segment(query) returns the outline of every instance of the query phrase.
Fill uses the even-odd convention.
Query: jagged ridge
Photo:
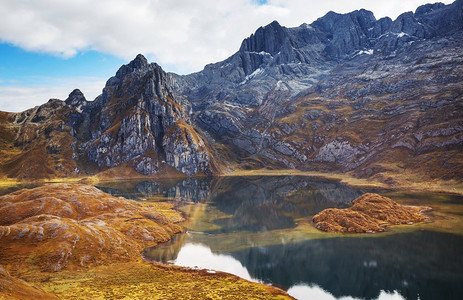
[[[202,133],[195,129],[189,117],[190,106],[187,100],[173,91],[169,77],[157,64],[149,64],[144,56],[138,55],[133,61],[119,69],[115,76],[108,80],[102,94],[93,101],[87,101],[80,90],[74,90],[64,102],[54,99],[39,107],[17,114],[7,114],[3,117],[13,123],[8,129],[18,151],[6,163],[6,173],[11,176],[31,179],[44,177],[63,176],[93,173],[110,168],[120,167],[132,169],[143,175],[151,175],[172,167],[179,172],[189,175],[201,173],[209,175],[216,171],[211,159],[211,152],[205,142]],[[35,157],[30,155],[35,152]]]
[[[165,72],[156,64],[151,64],[141,55],[119,69],[115,76],[109,79],[101,95],[94,101],[87,101],[80,91],[73,91],[65,102],[54,99],[43,105],[22,113],[1,115],[2,171],[10,177],[33,178],[70,175],[82,173],[91,174],[111,169],[130,170],[149,175],[174,169],[185,174],[212,174],[219,170],[216,161],[237,163],[241,168],[267,167],[352,172],[357,176],[369,177],[403,168],[431,177],[461,179],[463,128],[461,106],[463,80],[462,61],[463,1],[459,0],[450,5],[430,4],[419,7],[416,11],[402,14],[395,20],[384,18],[377,20],[370,11],[360,10],[345,14],[329,13],[309,25],[305,24],[295,28],[285,28],[275,21],[259,29],[242,43],[240,50],[223,62],[207,65],[203,71],[185,76]],[[388,176],[378,177],[388,182]]]

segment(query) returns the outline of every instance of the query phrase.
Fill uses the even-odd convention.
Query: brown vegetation
[[[250,297],[256,299],[290,299],[286,293],[276,288],[250,282],[230,274],[143,263],[140,254],[144,248],[166,241],[182,229],[176,222],[183,220],[179,212],[172,210],[173,205],[168,203],[142,203],[109,195],[91,186],[79,184],[59,184],[30,189],[25,189],[0,197],[0,299],[49,299],[58,298],[73,299],[124,298],[139,299],[156,298],[160,299],[199,298],[243,299]]]
[[[10,275],[4,268],[0,266],[0,299],[59,299],[54,295],[44,291],[36,287],[31,285],[24,281],[10,276]]]
[[[147,263],[128,263],[114,264],[92,268],[84,272],[62,271],[51,277],[46,274],[38,274],[27,279],[36,283],[47,292],[54,293],[59,297],[65,299],[179,299],[292,299],[285,292],[277,288],[247,281],[236,276],[220,272],[213,272],[205,270],[194,270],[172,266],[154,265]]]
[[[4,176],[21,180],[34,180],[47,178],[66,177],[74,177],[78,175],[75,171],[77,167],[77,162],[73,158],[73,148],[72,150],[73,138],[70,133],[71,128],[65,125],[65,120],[71,109],[58,100],[51,100],[44,105],[27,110],[21,113],[10,113],[0,112],[0,177]]]
[[[406,224],[410,224],[427,221],[429,218],[421,214],[422,211],[431,209],[429,207],[400,205],[389,198],[381,196],[377,194],[367,193],[352,201],[353,206],[346,209],[340,209],[332,208],[324,210],[313,217],[313,222],[316,228],[323,231],[332,232],[351,232],[355,233],[374,232],[380,232],[384,231],[386,226],[391,225]]]
[[[83,185],[60,184],[19,191],[0,197],[0,264],[7,265],[10,270],[22,270],[37,267],[44,271],[56,271],[66,268],[78,268],[115,262],[137,260],[140,256],[140,252],[146,247],[167,241],[176,233],[182,230],[180,226],[171,222],[167,217],[157,212],[153,204],[143,204],[126,199],[113,197],[91,186]]]

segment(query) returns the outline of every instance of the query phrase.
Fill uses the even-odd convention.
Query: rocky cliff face
[[[275,22],[259,29],[242,43],[239,51],[225,61],[207,66],[202,72],[175,78],[177,86],[191,100],[194,118],[201,127],[240,153],[240,160],[245,167],[268,166],[317,170],[352,172],[358,176],[369,177],[379,173],[396,172],[404,168],[441,178],[461,178],[461,138],[463,73],[461,67],[463,15],[462,1],[457,1],[450,5],[432,4],[419,7],[415,13],[409,12],[402,14],[394,21],[388,18],[376,19],[370,11],[361,10],[346,14],[329,13],[310,25],[304,24],[296,28],[285,28]],[[428,137],[426,141],[417,137]]]
[[[33,177],[24,170],[41,170],[35,177],[89,173],[111,170],[131,170],[148,175],[171,169],[189,175],[201,173],[211,174],[219,170],[216,161],[226,164],[231,162],[243,168],[270,167],[325,171],[349,172],[362,177],[378,176],[380,180],[389,181],[389,174],[405,170],[432,178],[462,179],[463,157],[460,150],[463,142],[462,110],[463,62],[461,56],[463,45],[463,0],[458,0],[451,4],[428,4],[401,15],[395,20],[384,18],[377,20],[370,11],[360,10],[345,14],[330,12],[309,25],[305,24],[295,28],[285,28],[275,21],[261,28],[243,41],[239,50],[226,60],[206,66],[203,71],[184,76],[164,72],[157,64],[149,64],[141,54],[128,64],[121,67],[115,76],[109,79],[101,96],[90,102],[77,90],[71,93],[66,101],[52,100],[48,103],[20,114],[1,114],[0,143],[4,155],[3,172],[12,177]],[[30,159],[30,152],[47,163],[42,164]]]
[[[78,90],[73,91],[65,101],[51,100],[46,104],[19,114],[7,114],[3,116],[13,124],[5,123],[5,130],[17,153],[13,153],[5,165],[20,169],[14,172],[9,168],[9,174],[15,177],[34,178],[58,176],[68,176],[73,174],[92,173],[115,167],[132,170],[144,175],[150,175],[171,168],[187,175],[202,173],[211,174],[216,170],[211,160],[211,153],[207,146],[203,134],[195,129],[189,115],[190,107],[186,99],[174,92],[168,75],[156,64],[149,64],[143,56],[139,55],[130,63],[121,67],[113,78],[109,79],[101,95],[94,101],[87,101],[82,93]],[[31,156],[35,152],[40,154],[39,161],[37,155]],[[43,161],[47,161],[54,160],[44,165]]]
[[[148,175],[157,173],[164,163],[185,174],[190,175],[202,172],[207,174],[211,174],[210,154],[200,133],[193,128],[189,116],[190,108],[187,101],[181,96],[174,93],[167,75],[157,64],[149,64],[143,56],[139,55],[130,63],[121,67],[115,76],[109,79],[101,96],[92,103],[87,110],[88,118],[93,120],[94,124],[84,129],[90,138],[80,146],[81,152],[86,153],[90,161],[96,162],[99,167],[112,168],[128,162],[141,174]]]

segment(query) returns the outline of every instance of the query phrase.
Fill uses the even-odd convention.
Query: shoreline
[[[282,289],[246,280],[230,273],[166,265],[145,260],[142,255],[143,251],[153,243],[159,245],[164,231],[170,236],[166,242],[171,240],[175,235],[185,231],[188,220],[185,213],[178,209],[176,203],[159,204],[143,203],[133,206],[130,199],[126,202],[100,191],[100,194],[91,196],[109,205],[106,210],[109,219],[105,221],[121,233],[125,232],[123,227],[119,227],[118,223],[139,222],[135,227],[149,227],[155,239],[148,239],[144,236],[134,235],[133,240],[143,239],[137,244],[129,243],[131,234],[126,237],[127,245],[134,247],[134,251],[125,254],[115,251],[119,249],[108,248],[112,255],[121,256],[121,261],[110,257],[101,257],[91,252],[86,253],[94,259],[86,265],[76,259],[84,254],[80,251],[88,246],[83,245],[72,248],[73,254],[64,263],[65,267],[56,270],[47,266],[39,266],[33,260],[37,253],[13,238],[2,241],[3,246],[16,247],[25,253],[18,261],[13,261],[14,255],[6,253],[0,268],[0,298],[17,299],[31,298],[44,299],[60,298],[67,299],[121,298],[129,296],[136,298],[148,298],[154,294],[162,298],[180,298],[187,296],[194,298],[219,298],[226,299],[245,298],[248,294],[257,299],[294,299]],[[61,190],[60,201],[67,201],[66,189],[85,188],[86,185],[69,185],[65,184],[55,186]],[[88,213],[81,223],[71,223],[78,227],[90,223],[94,226],[104,226],[99,223],[92,224],[95,211],[81,210]],[[52,186],[34,189],[40,197],[47,197],[47,193],[52,193],[57,191]],[[68,216],[51,218],[63,223],[68,219],[78,219],[80,211]],[[104,231],[107,241],[121,237],[117,231]],[[133,214],[126,212],[120,216],[113,213],[122,205],[125,210],[133,210]],[[51,253],[47,247],[48,236],[40,245],[43,253]],[[27,201],[28,194],[26,189],[20,195],[18,201]],[[88,201],[83,198],[88,208],[95,208],[92,203],[93,199]],[[92,240],[82,235],[83,242]],[[37,222],[41,221],[46,215],[41,214]],[[86,190],[89,196],[93,191]],[[12,223],[6,226],[13,226],[17,223]],[[142,247],[137,251],[138,244]],[[77,232],[84,234],[84,230]],[[47,215],[53,216],[55,212]],[[175,229],[181,227],[180,231]],[[166,226],[170,226],[168,231]]]
[[[238,169],[232,171],[211,176],[199,175],[188,176],[180,174],[168,174],[146,176],[142,175],[138,176],[117,176],[113,178],[105,177],[100,177],[97,175],[66,178],[58,178],[31,180],[21,180],[6,178],[0,178],[0,187],[6,187],[22,185],[35,184],[73,183],[88,184],[94,185],[100,183],[119,181],[154,180],[181,180],[187,178],[206,178],[237,177],[241,176],[245,177],[258,176],[302,176],[332,180],[335,180],[341,183],[352,187],[367,188],[374,188],[392,190],[407,190],[419,192],[445,193],[459,195],[463,195],[463,183],[458,183],[450,181],[442,181],[438,180],[432,181],[421,181],[408,177],[394,176],[400,181],[393,184],[387,184],[375,179],[366,179],[353,177],[349,174],[319,172],[317,171],[304,171],[292,169],[269,170],[267,169],[245,170]]]
[[[260,169],[258,170],[236,170],[219,175],[217,177],[249,176],[303,176],[316,178],[320,178],[339,181],[341,183],[351,187],[368,188],[374,188],[392,190],[406,190],[439,193],[443,193],[459,195],[463,195],[463,183],[453,184],[449,182],[445,184],[434,183],[428,181],[411,183],[407,182],[400,184],[391,185],[372,179],[362,179],[356,178],[348,174],[318,172],[314,171],[304,171],[288,169],[282,170],[274,170]]]

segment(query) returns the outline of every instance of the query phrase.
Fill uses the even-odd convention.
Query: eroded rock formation
[[[88,151],[88,158],[100,166],[111,168],[130,161],[134,166],[137,172],[146,175],[157,173],[162,164],[166,164],[185,174],[190,175],[199,173],[212,174],[211,154],[206,147],[202,134],[193,128],[189,115],[190,106],[184,97],[175,93],[168,75],[156,63],[149,64],[144,56],[138,55],[132,62],[121,67],[114,77],[109,79],[100,98],[99,97],[88,111],[90,119],[96,119],[96,123],[89,129],[91,138],[80,147],[84,152]]]

